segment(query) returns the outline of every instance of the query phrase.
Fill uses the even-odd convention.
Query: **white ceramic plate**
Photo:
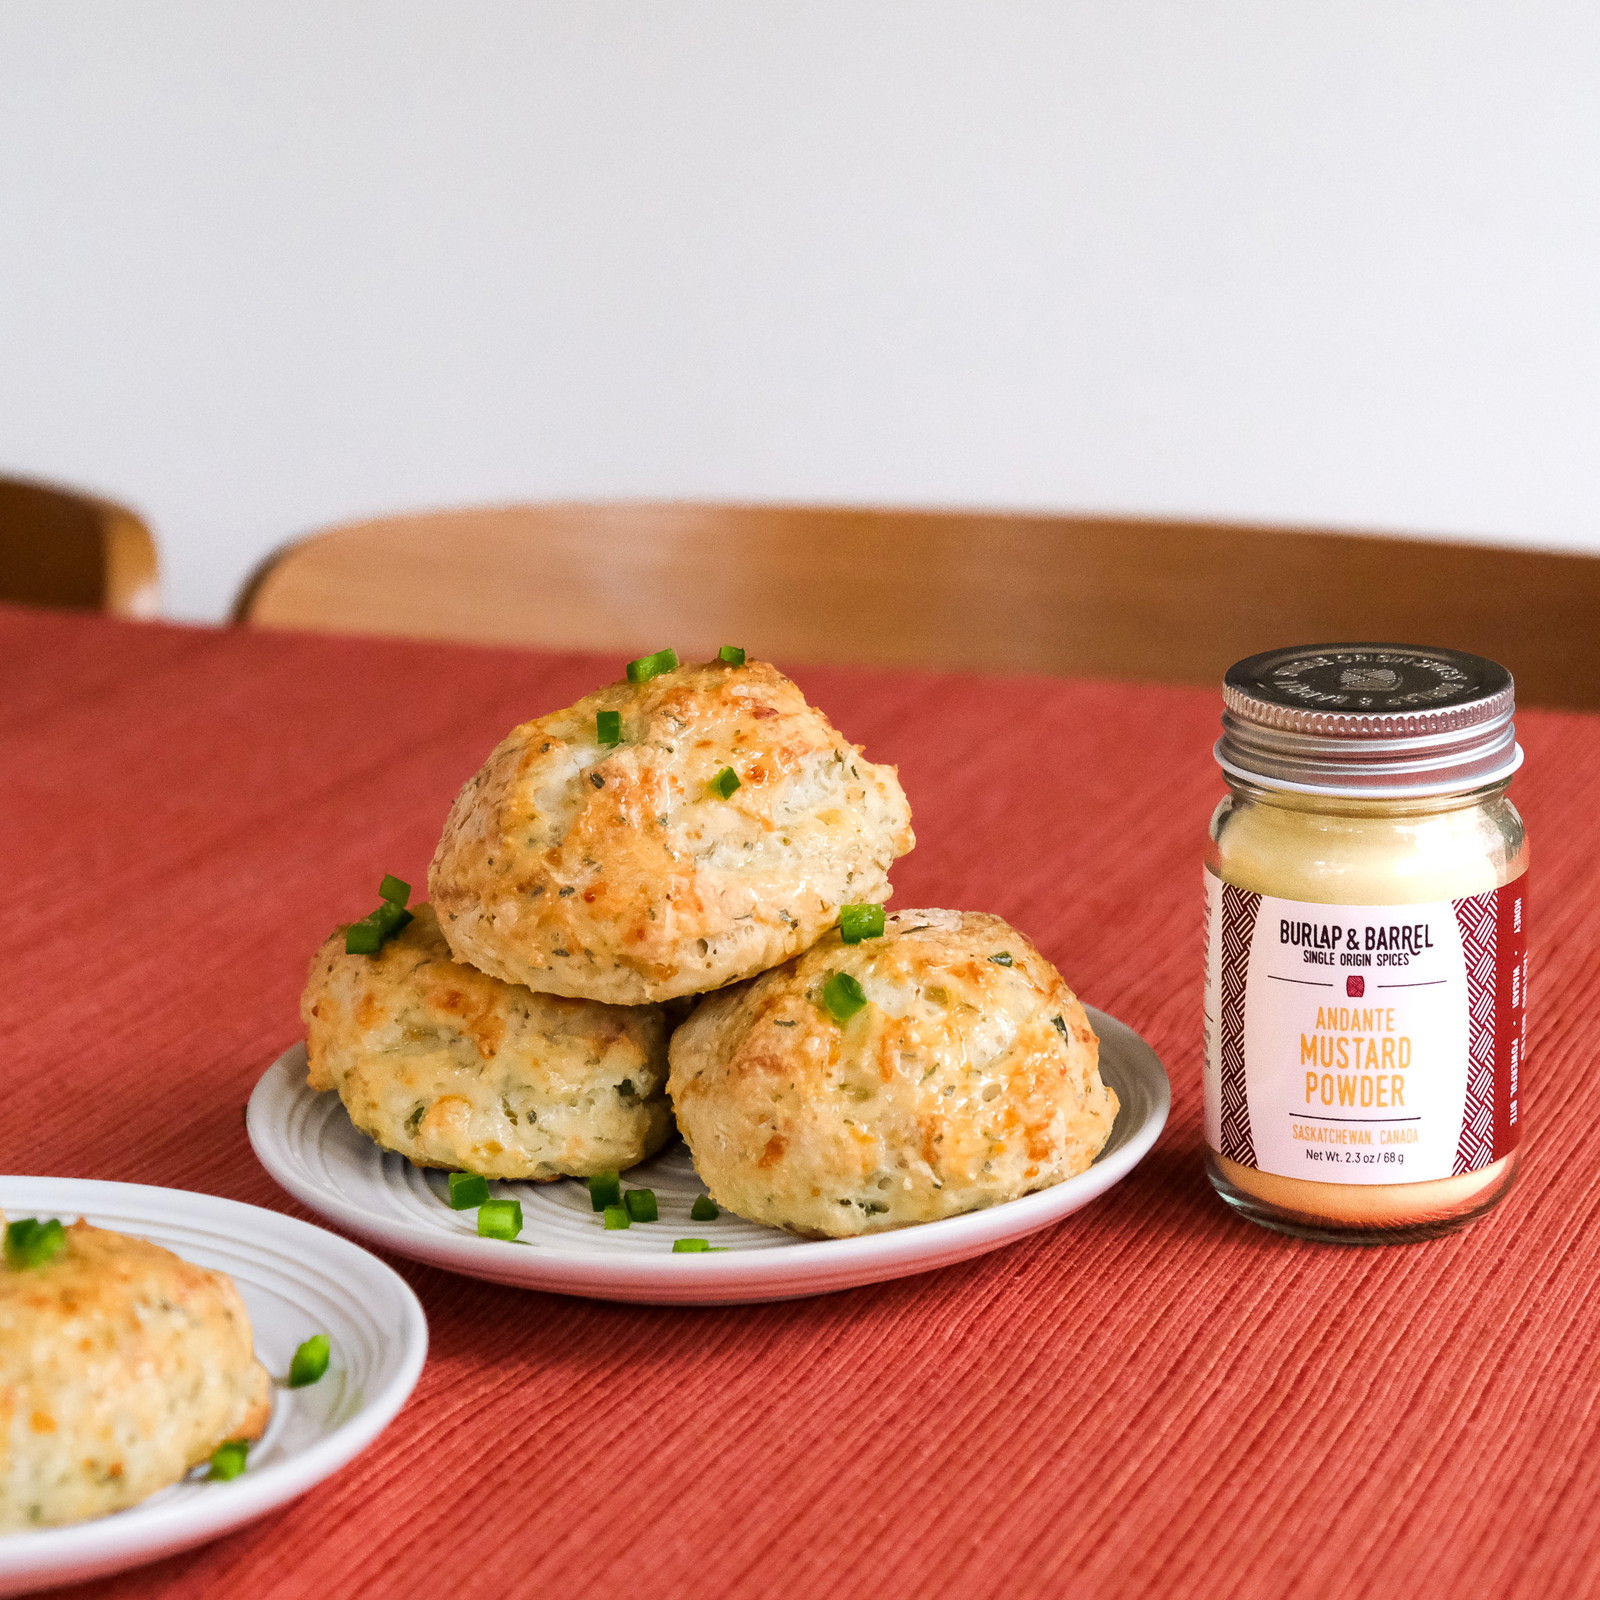
[[[1171,1096],[1166,1074],[1154,1052],[1130,1028],[1093,1009],[1089,1015],[1101,1041],[1100,1066],[1121,1104],[1111,1138],[1091,1169],[1054,1187],[968,1215],[852,1239],[808,1241],[728,1215],[707,1224],[690,1220],[690,1205],[703,1190],[681,1140],[623,1175],[623,1187],[651,1187],[658,1197],[660,1221],[607,1232],[582,1182],[494,1183],[492,1192],[521,1201],[525,1228],[515,1243],[477,1237],[475,1212],[448,1209],[444,1174],[420,1169],[356,1132],[336,1095],[307,1088],[304,1045],[291,1047],[261,1078],[248,1105],[248,1132],[257,1155],[278,1182],[303,1203],[343,1228],[405,1256],[494,1282],[589,1297],[642,1303],[717,1304],[779,1300],[838,1290],[926,1271],[984,1253],[1051,1224],[1093,1200],[1126,1175],[1149,1150],[1166,1121]],[[673,1241],[687,1236],[729,1247],[726,1253],[673,1253]]]
[[[20,1594],[114,1572],[198,1545],[283,1506],[344,1465],[375,1439],[401,1408],[415,1385],[427,1352],[427,1327],[418,1299],[398,1275],[363,1249],[310,1224],[267,1210],[209,1195],[140,1185],[42,1177],[0,1176],[0,1205],[11,1221],[29,1215],[76,1219],[152,1240],[193,1263],[230,1274],[248,1307],[258,1356],[273,1375],[282,1377],[298,1344],[318,1331],[331,1336],[330,1368],[318,1383],[294,1391],[275,1386],[272,1418],[243,1475],[227,1482],[202,1482],[204,1469],[128,1510],[74,1525],[0,1536],[0,1597]]]

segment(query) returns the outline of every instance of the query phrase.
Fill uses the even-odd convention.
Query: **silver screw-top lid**
[[[1523,756],[1515,738],[1513,677],[1504,667],[1483,657],[1455,650],[1382,643],[1350,643],[1295,647],[1264,652],[1236,663],[1225,675],[1223,729],[1215,754],[1224,771],[1245,781],[1291,791],[1347,797],[1422,796],[1474,789],[1509,779]]]

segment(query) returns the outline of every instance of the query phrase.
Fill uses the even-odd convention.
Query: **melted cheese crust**
[[[893,768],[871,764],[774,667],[758,662],[736,667],[717,662],[681,668],[641,684],[618,683],[510,732],[454,802],[430,870],[428,886],[455,956],[502,979],[544,992],[631,1005],[705,992],[765,970],[808,947],[832,924],[842,903],[886,901],[888,865],[913,847],[909,807]],[[597,743],[596,713],[619,712],[623,738],[614,748]],[[711,789],[711,780],[732,766],[740,785],[727,799]]]
[[[378,1143],[420,1165],[475,1172],[488,1177],[542,1181],[632,1166],[657,1150],[669,1136],[672,1121],[665,1095],[667,1025],[659,1006],[622,1007],[546,995],[502,981],[452,959],[431,905],[416,906],[413,921],[374,956],[346,954],[342,929],[317,951],[302,1001],[311,1088],[337,1090],[354,1124]]]
[[[227,1440],[258,1438],[270,1415],[271,1379],[254,1355],[250,1323],[242,1300],[228,1276],[198,1267],[153,1243],[79,1223],[68,1228],[66,1246],[52,1262],[18,1270],[0,1263],[0,1532],[75,1522],[129,1507],[181,1478]]]
[[[713,1199],[739,1215],[808,1235],[846,1236],[919,1223],[984,1207],[1051,1185],[1088,1168],[1110,1134],[1119,1103],[1098,1076],[1098,1043],[1082,1007],[1051,964],[1016,929],[993,915],[927,909],[890,915],[884,936],[847,947],[834,931],[806,953],[740,987],[706,998],[672,1038],[669,1089],[681,1130]],[[869,1004],[841,1024],[824,1008],[823,987],[834,972],[856,978]]]

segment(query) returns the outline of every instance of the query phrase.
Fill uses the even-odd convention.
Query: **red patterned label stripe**
[[[1221,1154],[1243,1165],[1255,1167],[1256,1161],[1249,1111],[1244,1043],[1244,1024],[1251,947],[1262,896],[1225,882],[1222,887],[1219,1042],[1220,1070]]]
[[[1468,985],[1469,1060],[1462,1126],[1453,1169],[1456,1174],[1480,1170],[1513,1149],[1519,1136],[1519,1080],[1525,1041],[1526,936],[1526,879],[1525,875],[1498,889],[1452,902],[1461,938]]]

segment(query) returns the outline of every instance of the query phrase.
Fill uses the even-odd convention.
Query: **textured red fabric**
[[[937,1274],[809,1301],[727,1310],[657,1310],[526,1294],[395,1262],[422,1295],[433,1353],[414,1400],[371,1452],[282,1515],[210,1547],[80,1590],[93,1596],[432,1597],[441,1593],[677,1597],[1111,1597],[1566,1596],[1600,1588],[1597,1089],[1600,718],[1530,712],[1521,721],[1530,761],[1516,785],[1537,853],[1526,1165],[1518,1188],[1488,1221],[1442,1242],[1368,1251],[1295,1243],[1234,1220],[1206,1187],[1199,1126],[1201,840],[1220,785],[1210,757],[1218,700],[1209,692],[1100,683],[806,670],[801,685],[873,758],[898,762],[914,808],[919,848],[896,868],[897,904],[987,908],[1028,931],[1086,999],[1129,1021],[1158,1048],[1175,1084],[1170,1130],[1132,1178],[1085,1212],[1009,1250]],[[420,882],[449,799],[504,730],[617,674],[614,660],[153,626],[0,610],[0,777],[8,887],[1,997],[7,1032],[0,1161],[9,1169],[181,1186],[297,1212],[250,1155],[240,1111],[254,1079],[297,1033],[296,1001],[310,951],[336,920],[365,909],[384,870]]]

